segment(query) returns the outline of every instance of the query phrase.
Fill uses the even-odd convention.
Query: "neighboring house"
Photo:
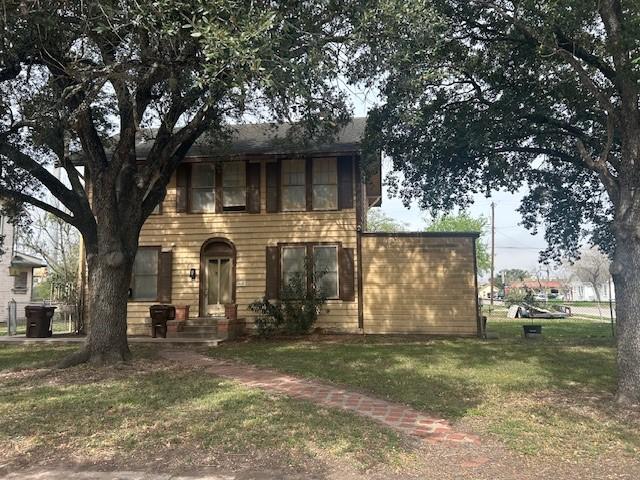
[[[479,298],[484,299],[490,299],[491,297],[491,292],[492,288],[490,283],[486,284],[484,284],[480,285],[478,292]],[[499,288],[495,285],[493,288],[494,297],[499,292]]]
[[[225,315],[225,305],[237,305],[237,315],[246,319],[248,326],[253,323],[247,305],[264,296],[277,300],[284,283],[295,274],[305,274],[305,264],[326,272],[321,280],[329,298],[316,325],[326,331],[377,333],[416,333],[477,335],[479,326],[474,248],[477,233],[410,233],[390,234],[366,233],[366,210],[381,203],[380,158],[367,168],[368,176],[360,170],[360,144],[366,120],[357,118],[330,143],[300,147],[284,140],[289,126],[237,125],[229,146],[220,151],[202,141],[194,145],[169,184],[166,196],[156,213],[148,219],[141,232],[128,306],[129,334],[148,334],[149,307],[156,302],[190,306],[190,317],[199,317],[200,325]],[[143,158],[152,144],[142,141],[136,145],[138,158]]]
[[[569,283],[569,291],[567,295],[567,300],[576,301],[598,301],[598,296],[594,287],[591,283],[575,280]],[[615,301],[615,290],[613,284],[604,283],[597,286],[600,301],[608,302],[610,297],[609,293],[609,288],[611,288],[611,300]]]
[[[505,296],[512,292],[523,292],[527,290],[530,290],[536,293],[551,295],[565,295],[567,292],[567,288],[566,283],[555,280],[528,279],[521,281],[516,281],[505,286]]]
[[[16,251],[15,227],[4,217],[0,216],[0,236],[4,237],[2,249],[5,253],[0,258],[0,323],[6,324],[9,316],[9,304],[13,299],[16,303],[18,319],[24,319],[24,307],[32,302],[33,273],[34,269],[47,266],[41,259]]]

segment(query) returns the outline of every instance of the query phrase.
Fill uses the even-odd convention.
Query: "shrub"
[[[314,276],[310,286],[306,286],[306,278],[301,275],[296,275],[283,288],[280,301],[273,302],[265,297],[250,304],[247,309],[258,314],[255,320],[256,329],[259,336],[268,337],[281,333],[288,334],[301,334],[308,333],[317,320],[321,307],[326,301],[326,297],[318,287],[319,276]]]

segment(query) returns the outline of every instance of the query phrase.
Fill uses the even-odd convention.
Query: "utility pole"
[[[491,261],[490,284],[490,300],[491,310],[493,309],[494,299],[494,287],[495,283],[494,272],[495,248],[495,204],[493,201],[491,204]]]

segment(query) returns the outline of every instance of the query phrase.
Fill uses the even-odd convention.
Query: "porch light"
[[[189,276],[191,280],[195,280],[196,278],[196,270],[195,268],[191,268],[190,271]]]

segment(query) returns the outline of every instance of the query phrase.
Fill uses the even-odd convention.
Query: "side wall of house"
[[[140,235],[140,246],[153,246],[172,251],[172,294],[171,303],[175,305],[190,305],[190,317],[198,316],[200,274],[194,281],[188,276],[191,269],[200,270],[200,251],[203,243],[212,238],[223,238],[233,243],[236,250],[236,300],[239,318],[244,317],[250,326],[253,322],[252,314],[247,308],[250,303],[265,295],[266,279],[266,246],[275,246],[279,243],[326,242],[340,243],[343,247],[356,249],[357,225],[355,208],[336,211],[315,211],[266,213],[266,160],[260,160],[261,170],[261,214],[227,212],[206,214],[176,213],[176,187],[175,178],[170,182],[160,215],[152,215],[145,224]],[[357,293],[354,301],[329,300],[321,313],[317,326],[332,331],[356,332],[358,327]],[[129,334],[146,334],[145,320],[149,315],[149,306],[156,302],[144,302],[130,301],[128,305]]]
[[[470,237],[438,237],[364,234],[362,238],[364,333],[404,333],[466,335],[476,335],[478,330],[476,273],[474,254],[474,239]]]

